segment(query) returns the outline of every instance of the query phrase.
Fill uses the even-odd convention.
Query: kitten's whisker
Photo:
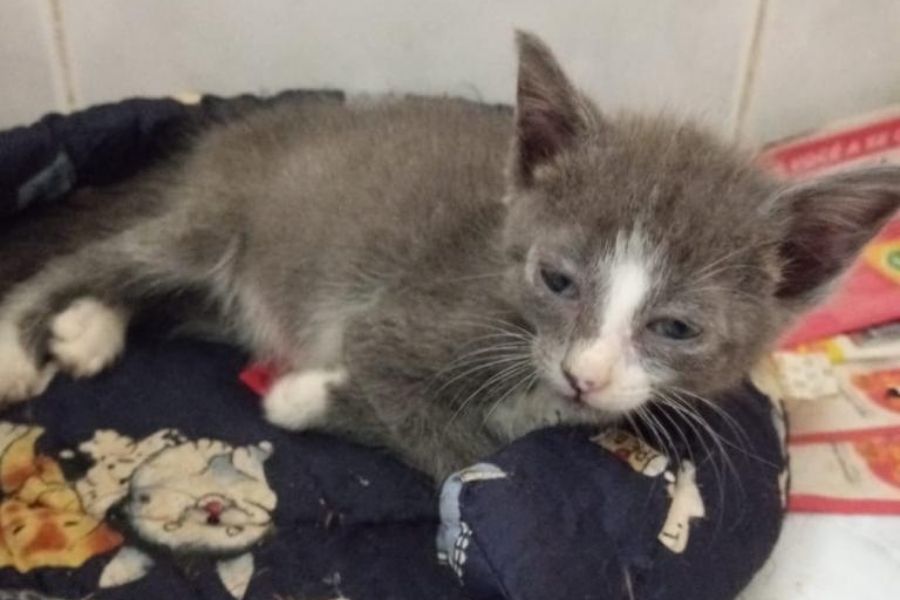
[[[732,479],[740,484],[736,468],[728,455],[720,448],[716,451],[712,451],[704,438],[709,437],[714,444],[718,443],[716,435],[708,430],[706,423],[690,412],[681,412],[682,416],[686,417],[685,421],[695,432],[698,441],[704,449],[705,457],[702,464],[709,464],[714,479],[717,492],[719,506],[723,505],[726,492],[725,474],[722,469],[727,469]],[[699,430],[693,422],[694,421],[701,425]]]
[[[668,452],[665,447],[662,451],[671,461],[674,457],[675,462],[680,462],[680,458],[677,447],[671,435],[655,414],[646,406],[641,406],[640,409],[645,418],[648,419],[664,438],[667,444]]]
[[[459,366],[470,362],[477,357],[484,355],[501,354],[509,351],[522,350],[526,350],[520,343],[504,343],[476,349],[461,355],[450,362],[445,369],[438,373],[438,375],[442,374]]]
[[[720,454],[727,457],[727,453],[725,449],[725,440],[722,435],[714,430],[711,425],[696,409],[683,399],[679,397],[673,392],[672,395],[665,396],[669,406],[678,412],[683,416],[695,422],[708,436],[717,446]]]
[[[695,464],[697,464],[692,447],[687,438],[684,432],[672,415],[669,414],[668,411],[663,408],[657,413],[660,418],[665,418],[670,423],[681,440],[685,448],[690,456],[690,460]],[[662,402],[663,407],[667,407],[664,401],[663,403]]]
[[[665,406],[673,410],[680,416],[684,418],[684,422],[691,430],[697,440],[702,446],[704,453],[703,461],[711,460],[714,454],[707,443],[704,439],[703,431],[698,428],[694,421],[703,420],[690,409],[680,405],[670,398],[661,391],[657,393],[657,399]],[[700,423],[702,427],[706,423]]]
[[[507,269],[501,269],[501,270],[485,273],[473,275],[469,275],[439,279],[436,280],[432,283],[439,284],[443,284],[482,279],[501,277],[507,273]]]
[[[473,392],[462,402],[448,421],[447,427],[466,410],[476,396],[482,393],[487,394],[494,389],[502,386],[509,382],[514,381],[518,378],[527,376],[529,370],[527,365],[521,365],[520,368],[509,369],[498,378],[495,376],[494,381],[489,380],[483,384]],[[514,389],[517,384],[514,384],[510,387]],[[508,389],[504,396],[510,391]]]
[[[711,441],[716,445],[718,452],[708,454],[719,489],[719,503],[724,502],[725,494],[725,480],[718,467],[719,462],[715,460],[718,455],[723,468],[727,469],[731,476],[731,480],[736,484],[739,490],[739,494],[743,495],[743,484],[737,467],[731,455],[726,448],[727,446],[740,450],[742,449],[731,442],[721,434],[713,429],[708,420],[701,415],[693,405],[673,392],[672,394],[667,396],[671,406],[679,411],[683,416],[696,423]],[[697,439],[702,440],[702,436]]]
[[[461,348],[461,353],[454,357],[436,376],[442,375],[475,356],[482,354],[510,350],[520,350],[524,352],[529,350],[528,346],[522,342],[514,339],[508,339],[500,343],[496,343],[484,345],[488,340],[495,339],[505,339],[501,334],[491,334],[471,341]]]
[[[735,421],[735,425],[736,429],[732,429],[733,433],[741,438],[737,441],[733,441],[717,433],[717,435],[723,444],[748,457],[774,468],[780,468],[779,465],[767,460],[750,450],[750,439],[746,432],[740,424]],[[689,402],[682,398],[679,398],[683,407],[691,406]],[[691,410],[696,412],[693,406]],[[714,406],[713,408],[723,409]],[[734,418],[726,414],[725,416]]]
[[[638,419],[648,430],[655,440],[655,448],[669,458],[669,454],[666,450],[666,446],[653,423],[647,417],[645,407],[640,406],[635,409],[634,414]]]
[[[716,291],[723,292],[725,295],[737,298],[749,305],[763,308],[767,310],[770,308],[762,302],[761,298],[750,293],[736,288],[727,287],[723,285],[706,285],[697,287],[693,286],[690,287],[691,292]]]
[[[722,468],[716,458],[717,453],[724,463],[729,458],[721,452],[713,452],[705,440],[703,435],[689,417],[693,417],[696,415],[684,413],[684,408],[672,403],[667,397],[660,397],[662,406],[659,414],[667,419],[680,435],[691,461],[698,468],[702,468],[703,464],[708,464],[712,472],[718,497],[718,506],[723,505],[725,497],[725,482]],[[692,446],[673,415],[669,413],[667,409],[673,409],[675,413],[683,418],[683,423],[690,427],[696,439],[702,447],[704,455],[702,461],[698,461]],[[679,463],[682,458],[679,454]]]
[[[442,391],[451,385],[464,378],[473,375],[482,371],[506,365],[510,363],[521,363],[529,360],[528,355],[510,354],[503,354],[496,357],[490,357],[491,359],[484,362],[476,361],[471,361],[463,365],[459,365],[459,369],[465,367],[467,368],[443,383],[439,387],[432,392],[436,394]],[[444,375],[449,375],[453,370],[445,372]],[[474,366],[468,366],[474,364]]]
[[[447,423],[447,428],[451,425],[459,415],[463,412],[470,401],[483,391],[490,388],[507,379],[518,374],[522,368],[528,368],[530,364],[520,360],[496,373],[484,382],[470,394],[460,404]]]
[[[491,317],[480,317],[476,319],[460,320],[462,324],[470,324],[482,327],[493,332],[470,341],[466,346],[475,348],[462,353],[431,377],[427,389],[436,394],[463,379],[492,368],[505,367],[501,372],[493,375],[477,389],[475,393],[480,393],[484,387],[494,385],[498,376],[508,372],[510,364],[530,362],[533,334],[522,327],[502,319]],[[432,391],[433,385],[445,379],[436,390]]]
[[[485,327],[506,332],[518,334],[529,339],[534,338],[534,332],[519,324],[497,317],[477,315],[469,313],[467,319],[459,318],[454,319],[454,322],[464,325],[469,325]]]
[[[699,277],[695,276],[690,279],[689,283],[692,290],[694,285],[707,281],[718,275],[732,271],[739,271],[743,272],[750,271],[755,271],[770,277],[773,275],[769,269],[750,263],[736,263],[723,266]]]
[[[714,268],[732,258],[748,250],[746,246],[741,246],[713,260],[702,267],[698,271],[694,276],[698,278],[701,278]],[[695,279],[695,281],[701,280],[703,279]]]
[[[712,451],[704,437],[709,436],[714,439],[718,434],[707,429],[707,423],[697,414],[693,410],[680,405],[660,391],[657,396],[665,406],[673,410],[684,419],[684,423],[691,429],[697,441],[702,447],[704,454],[702,462],[698,462],[691,452],[694,463],[699,468],[704,464],[710,465],[717,486],[720,505],[724,500],[725,491],[723,474],[717,456],[721,459],[722,467],[729,458],[723,449]],[[699,430],[695,421],[700,424]],[[730,470],[734,473],[734,469]]]
[[[532,343],[532,338],[519,333],[492,327],[490,328],[483,328],[491,333],[475,337],[468,342],[463,347],[465,348],[473,345],[477,345],[487,340],[496,339],[515,341],[524,345]]]
[[[643,434],[643,432],[640,427],[635,421],[632,417],[632,413],[624,413],[623,416],[635,434],[639,439],[643,443],[648,446],[651,446]]]
[[[671,385],[669,387],[680,400],[684,399],[679,397],[682,394],[696,400],[709,408],[714,412],[728,424],[734,434],[744,441],[745,443],[749,443],[749,437],[739,422],[731,415],[720,406],[708,399],[695,393],[677,386]]]
[[[514,385],[496,401],[492,405],[490,409],[486,413],[482,421],[482,425],[485,425],[493,413],[511,394],[526,390],[538,379],[538,374],[532,370],[530,374],[527,372],[523,373],[522,378],[518,383]]]

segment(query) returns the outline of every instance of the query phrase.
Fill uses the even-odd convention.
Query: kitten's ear
[[[535,35],[517,30],[516,35],[519,58],[515,121],[516,127],[512,161],[512,176],[517,184],[526,186],[532,182],[535,170],[570,145],[585,126],[585,111],[580,94],[569,81],[547,46]]]
[[[779,247],[783,263],[782,278],[777,294],[784,301],[800,307],[815,301],[828,290],[829,284],[849,267],[864,245],[873,237],[900,206],[900,166],[882,166],[827,176],[819,179],[790,186],[776,196],[776,209],[784,210],[788,220],[786,236]]]

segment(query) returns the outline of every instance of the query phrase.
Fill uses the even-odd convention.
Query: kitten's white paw
[[[325,416],[330,402],[330,387],[340,384],[346,380],[346,371],[342,369],[328,369],[326,370],[309,370],[285,375],[277,380],[263,400],[263,407],[267,421],[286,429],[301,430],[315,425]]]
[[[86,377],[94,375],[113,362],[124,349],[127,320],[124,312],[110,307],[96,299],[87,297],[76,300],[67,308],[55,316],[50,325],[51,338],[49,344],[49,350],[61,367],[75,377]]]
[[[49,383],[56,371],[50,366],[41,369],[21,343],[15,325],[8,323],[0,323],[0,407],[6,404],[24,401],[42,393]]]

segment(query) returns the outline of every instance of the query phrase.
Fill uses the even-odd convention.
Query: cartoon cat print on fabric
[[[92,439],[79,445],[79,450],[93,460],[93,465],[74,486],[85,503],[86,511],[98,518],[103,518],[111,507],[121,501],[128,492],[129,481],[134,471],[145,461],[162,450],[176,445],[186,440],[174,429],[164,429],[138,441],[111,430],[101,430],[96,432]]]
[[[108,502],[103,498],[114,497],[136,540],[117,554],[101,574],[100,587],[111,587],[125,584],[143,577],[154,566],[152,547],[161,547],[179,554],[194,554],[218,559],[215,568],[225,588],[236,598],[244,597],[254,570],[253,555],[248,551],[272,531],[276,496],[266,480],[263,464],[273,452],[269,442],[237,448],[221,441],[206,439],[187,441],[175,430],[164,430],[137,442],[104,430],[83,446],[99,462],[80,482],[80,488],[99,506]],[[114,476],[101,475],[103,468]],[[117,476],[129,471],[128,479]]]
[[[219,441],[201,440],[196,442],[187,442],[161,452],[139,467],[131,479],[130,491],[124,506],[124,511],[130,523],[144,540],[180,551],[198,551],[228,555],[247,549],[260,540],[271,530],[276,498],[266,481],[262,466],[271,453],[271,445],[265,443],[255,446],[233,448]]]
[[[671,500],[667,515],[657,539],[663,545],[675,554],[681,554],[686,550],[689,540],[690,524],[693,519],[700,519],[706,517],[706,507],[696,480],[696,468],[691,460],[683,460],[677,465],[673,465],[667,456],[630,432],[617,429],[609,429],[592,438],[594,442],[620,458],[635,471],[649,477],[657,477],[661,475],[665,479],[667,492]]]
[[[276,495],[269,485],[262,465],[273,454],[270,442],[238,447],[213,439],[188,440],[175,429],[165,429],[138,440],[104,429],[78,447],[94,464],[74,483],[67,482],[56,460],[35,453],[35,443],[44,429],[0,422],[0,480],[4,494],[0,509],[0,567],[9,566],[23,572],[40,567],[79,567],[91,558],[120,548],[102,571],[97,585],[101,588],[121,586],[142,578],[154,567],[160,549],[170,556],[185,555],[208,557],[226,590],[236,599],[244,598],[255,570],[252,548],[272,532]],[[128,531],[118,531],[106,521],[114,510]]]

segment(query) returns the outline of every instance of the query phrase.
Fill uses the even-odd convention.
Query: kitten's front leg
[[[387,303],[350,322],[344,336],[343,366],[288,373],[276,382],[263,401],[265,415],[274,424],[294,430],[317,430],[335,434],[363,444],[388,449],[406,463],[430,475],[439,482],[450,473],[488,455],[499,446],[499,440],[485,426],[481,412],[461,411],[444,397],[434,384],[433,375],[446,362],[446,357],[431,355],[447,343],[435,326],[433,308],[427,303]]]
[[[335,387],[345,383],[347,376],[346,370],[341,367],[327,369],[314,369],[290,372],[279,377],[263,399],[263,407],[267,420],[273,424],[291,430],[315,429],[324,425],[334,400],[332,392]]]
[[[287,372],[279,377],[263,398],[263,410],[267,421],[279,427],[294,431],[320,431],[337,435],[365,445],[396,450],[391,431],[372,409],[365,398],[351,380],[351,375],[342,367]],[[400,458],[405,459],[402,452]]]
[[[422,396],[422,389],[404,389],[400,382],[370,381],[368,386],[357,385],[343,369],[290,372],[278,379],[263,400],[263,410],[268,421],[277,426],[294,431],[318,431],[334,434],[358,443],[388,450],[405,463],[428,474],[438,483],[451,473],[490,453],[496,446],[496,442],[483,426],[460,419],[437,404],[427,407],[431,400]]]
[[[16,285],[0,301],[0,408],[7,403],[25,400],[42,393],[57,367],[77,377],[91,376],[110,365],[122,352],[129,320],[145,301],[162,293],[189,288],[209,289],[212,266],[219,268],[233,243],[225,232],[220,239],[201,239],[191,224],[168,214],[86,245],[76,252],[53,259],[32,277]]]
[[[58,298],[64,301],[60,309],[40,295],[41,284],[53,286],[58,279],[52,279],[52,272],[33,282],[27,282],[0,305],[0,404],[22,401],[39,394],[45,389],[58,367],[75,377],[89,377],[104,369],[120,355],[124,347],[129,312],[124,305],[110,303],[90,295],[76,296],[70,299],[61,293]]]

